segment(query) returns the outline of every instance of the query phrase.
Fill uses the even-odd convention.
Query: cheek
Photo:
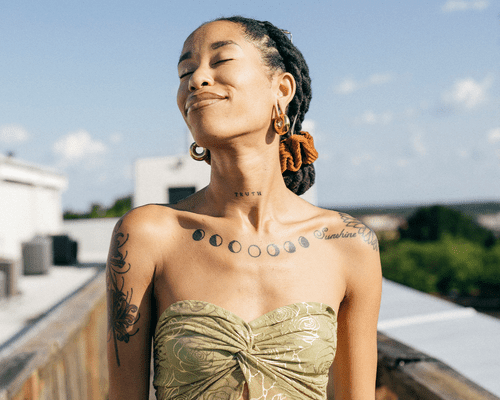
[[[177,105],[183,117],[185,118],[184,107],[185,102],[187,97],[187,92],[186,87],[187,89],[187,83],[182,81],[179,85],[177,92]]]

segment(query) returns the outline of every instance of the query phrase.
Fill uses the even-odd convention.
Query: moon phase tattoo
[[[210,237],[209,242],[212,246],[217,247],[221,246],[223,241],[221,236],[217,234],[215,234]]]
[[[281,253],[281,247],[274,243],[266,245],[264,252],[258,245],[254,244],[249,245],[247,249],[247,254],[253,258],[259,258],[263,253],[267,253],[270,257],[278,257]],[[233,240],[228,243],[227,247],[230,252],[236,254],[242,252],[243,246],[238,240]],[[209,242],[212,247],[221,247],[224,242],[223,238],[217,234],[210,235]],[[285,241],[282,247],[285,252],[291,254],[297,252],[297,246],[291,241]],[[192,234],[192,239],[197,242],[201,241],[205,238],[206,234],[203,229],[196,229]],[[303,248],[308,248],[310,244],[308,240],[304,236],[300,236],[297,240],[297,243]]]
[[[290,241],[286,241],[283,246],[285,251],[288,253],[294,253],[296,250],[296,248],[294,244]]]
[[[228,249],[233,253],[238,253],[241,251],[242,247],[240,243],[238,241],[234,240],[228,244]]]
[[[108,314],[108,342],[113,338],[117,365],[120,366],[117,340],[128,343],[131,337],[135,335],[139,330],[139,328],[129,331],[140,319],[140,315],[137,305],[132,304],[133,292],[132,288],[128,291],[124,291],[125,283],[125,279],[124,275],[131,269],[131,264],[126,259],[128,255],[127,251],[123,252],[122,248],[127,242],[129,238],[129,234],[120,233],[121,220],[117,225],[113,233],[112,242],[110,248],[110,254],[107,267],[106,274]]]
[[[192,238],[193,236],[193,240],[198,241],[202,240],[204,238],[205,234],[204,230],[200,229],[198,229],[193,233]]]
[[[261,254],[261,249],[256,245],[250,245],[248,249],[248,253],[251,257],[256,258],[260,256]]]

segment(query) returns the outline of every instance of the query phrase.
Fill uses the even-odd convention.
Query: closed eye
[[[220,64],[228,61],[230,61],[233,59],[222,59],[224,60],[220,60],[214,63],[214,65]]]
[[[181,79],[193,73],[190,71],[187,72],[179,76],[179,79]]]

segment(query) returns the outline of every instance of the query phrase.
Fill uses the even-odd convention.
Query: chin
[[[216,145],[222,141],[239,136],[245,130],[231,127],[229,123],[224,123],[219,120],[217,122],[211,123],[206,120],[202,122],[194,123],[187,125],[193,137],[199,146],[206,147],[211,147],[212,145]]]

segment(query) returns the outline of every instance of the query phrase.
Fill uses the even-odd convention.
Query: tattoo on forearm
[[[129,332],[128,330],[132,327],[139,321],[140,315],[138,311],[138,306],[132,304],[133,290],[131,287],[130,291],[124,291],[125,282],[124,275],[130,270],[131,266],[127,261],[128,252],[121,249],[129,239],[129,234],[126,235],[119,231],[121,224],[121,220],[113,233],[112,241],[106,276],[107,285],[108,307],[108,342],[113,338],[117,365],[120,366],[120,361],[118,351],[117,341],[121,341],[128,343],[131,337],[139,331],[139,327]]]
[[[364,224],[355,218],[345,213],[339,212],[340,217],[346,225],[346,227],[351,227],[357,229],[357,234],[361,236],[366,243],[372,246],[375,251],[378,250],[378,241],[375,232],[368,227]]]
[[[263,251],[257,244],[252,244],[247,247],[247,254],[255,259],[262,255]],[[281,249],[276,243],[266,245],[265,250],[270,257],[278,257],[281,253]],[[233,240],[228,243],[227,247],[230,252],[236,254],[241,252],[244,247],[238,240]],[[214,234],[209,237],[209,243],[214,247],[221,247],[225,240],[218,234]],[[295,244],[291,241],[285,241],[282,248],[285,252],[291,254],[296,252],[297,248]],[[191,236],[194,241],[202,241],[205,237],[206,233],[203,229],[196,229]],[[298,244],[303,248],[308,248],[310,244],[308,240],[303,236],[300,236],[297,240]]]

